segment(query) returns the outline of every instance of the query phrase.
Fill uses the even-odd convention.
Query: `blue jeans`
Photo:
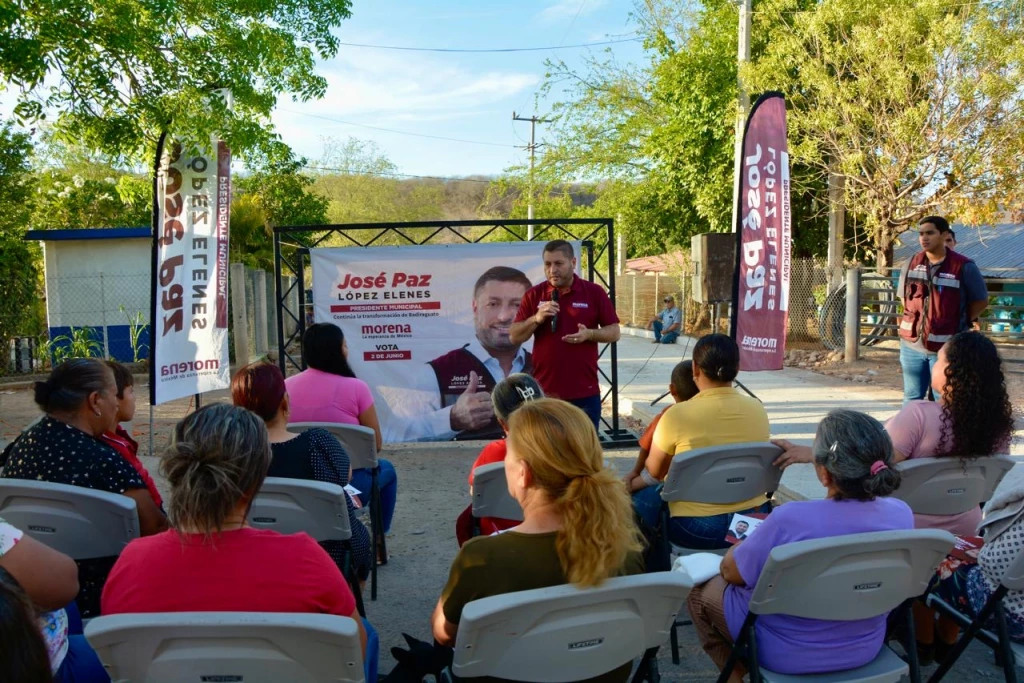
[[[923,352],[910,346],[908,342],[901,339],[899,357],[903,373],[904,391],[904,404],[910,401],[924,399],[930,392],[932,370],[937,361],[937,353]]]
[[[367,636],[366,652],[364,658],[364,671],[367,682],[376,682],[378,678],[379,648],[379,637],[377,632],[368,620],[364,618],[362,620]]]
[[[64,659],[54,677],[55,683],[106,683],[110,682],[110,677],[93,649],[89,644],[83,634],[83,623],[76,604],[73,600],[65,609],[68,621],[68,651]]]
[[[579,399],[567,400],[567,402],[583,410],[591,420],[596,430],[600,433],[600,424],[602,403],[600,394]]]
[[[767,501],[762,505],[735,513],[727,513],[703,517],[670,517],[669,538],[672,543],[689,549],[708,550],[727,548],[730,544],[724,540],[734,514],[770,513],[772,508],[771,503]],[[660,525],[660,518],[663,502],[661,496],[662,484],[650,486],[635,492],[632,496],[634,510],[640,519],[651,529],[658,529]]]
[[[665,344],[670,344],[675,343],[679,335],[678,331],[672,331],[662,334],[663,324],[662,320],[654,320],[652,326],[655,337],[655,342]]]
[[[397,475],[393,464],[385,459],[378,459],[379,470],[378,483],[381,495],[382,510],[384,533],[389,533],[397,500]],[[364,506],[369,505],[372,485],[372,475],[369,469],[362,468],[353,470],[350,484],[360,491],[359,499]]]

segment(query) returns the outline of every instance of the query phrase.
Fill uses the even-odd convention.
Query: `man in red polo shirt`
[[[512,343],[520,344],[534,336],[533,358],[534,374],[546,395],[567,401],[584,410],[598,429],[601,415],[601,400],[598,379],[598,343],[614,343],[620,339],[619,319],[605,290],[598,285],[575,276],[576,260],[571,243],[564,240],[554,240],[544,245],[543,256],[546,281],[529,289],[523,297],[517,316],[510,329],[509,336]]]

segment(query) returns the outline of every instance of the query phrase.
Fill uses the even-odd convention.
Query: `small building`
[[[132,363],[137,349],[139,359],[148,357],[151,290],[152,232],[151,227],[32,230],[24,238],[43,242],[48,338],[61,346],[69,343],[61,338],[71,338],[72,328],[90,328],[94,339],[101,345],[103,357]],[[134,328],[138,335],[133,349],[132,333]]]
[[[978,266],[983,276],[987,278],[1018,279],[1024,278],[1024,224],[1002,224],[991,226],[970,227],[965,225],[955,224],[951,226],[957,238],[956,251],[974,261]],[[917,236],[916,227],[901,234],[894,252],[894,264],[901,264],[906,262],[921,249]]]

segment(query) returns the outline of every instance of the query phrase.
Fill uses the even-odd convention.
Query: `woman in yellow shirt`
[[[673,457],[694,449],[736,443],[768,441],[770,436],[767,412],[757,399],[742,394],[732,386],[739,370],[739,350],[734,340],[722,333],[703,336],[695,345],[692,359],[694,381],[700,390],[691,400],[671,406],[664,414],[656,430],[644,471],[630,483],[635,510],[651,529],[657,527],[662,503],[660,492]],[[763,494],[733,505],[675,502],[669,504],[671,519],[668,538],[675,544],[692,549],[715,549],[728,547],[725,537],[734,514],[769,513],[772,507]]]

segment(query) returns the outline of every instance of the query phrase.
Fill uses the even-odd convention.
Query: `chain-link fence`
[[[150,272],[102,272],[93,274],[69,276],[52,275],[46,279],[47,332],[38,338],[21,337],[10,340],[6,362],[0,362],[0,376],[11,379],[47,372],[53,363],[72,357],[93,357],[112,358],[127,363],[142,363],[149,358],[149,329],[151,289]],[[244,364],[265,356],[277,349],[277,315],[273,274],[232,263],[230,284],[233,294],[229,299],[231,362]],[[234,316],[235,301],[244,303],[244,315]],[[234,341],[240,330],[244,330],[245,345],[241,347]],[[235,289],[240,287],[244,295],[234,296]],[[245,358],[235,357],[240,349]]]
[[[673,271],[661,273],[644,273],[628,272],[618,276],[616,282],[616,310],[623,324],[643,328],[661,310],[664,297],[671,294],[684,312],[684,328],[687,334],[701,334],[710,331],[713,326],[714,307],[709,304],[702,304],[692,300],[692,287],[693,265],[688,254],[679,258]],[[807,348],[821,347],[819,331],[819,312],[826,298],[828,281],[827,262],[824,258],[793,258],[790,286],[788,343],[799,342]],[[721,305],[718,311],[721,317],[718,329],[725,331],[728,327],[728,305]]]

